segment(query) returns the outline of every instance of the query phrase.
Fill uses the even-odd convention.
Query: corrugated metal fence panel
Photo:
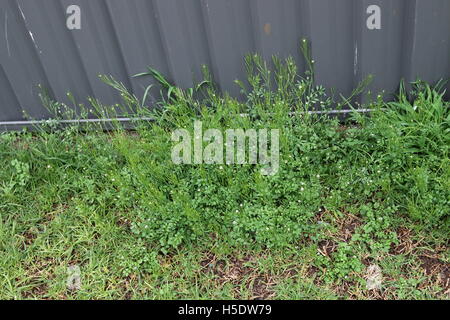
[[[201,78],[201,64],[208,65],[221,90],[238,96],[240,90],[234,83],[234,79],[245,79],[243,58],[245,54],[257,52],[267,59],[274,55],[285,57],[292,54],[300,66],[304,65],[299,50],[299,40],[304,37],[310,40],[316,65],[317,82],[344,94],[350,93],[360,80],[370,73],[376,75],[371,90],[393,93],[397,90],[401,77],[412,80],[418,77],[431,82],[450,77],[450,0],[1,0],[0,8],[0,121],[23,120],[22,109],[35,118],[48,116],[37,96],[37,84],[42,84],[55,99],[69,103],[66,92],[71,91],[80,103],[88,96],[96,97],[106,104],[118,103],[118,94],[98,80],[98,74],[111,74],[140,96],[152,79],[134,79],[131,75],[144,71],[148,65],[156,68],[179,86],[190,87]],[[367,9],[370,5],[378,5],[382,11],[382,25],[380,30],[369,30],[366,25]],[[81,8],[81,30],[70,30],[66,27],[67,7],[74,4]],[[152,100],[159,94],[156,88]]]

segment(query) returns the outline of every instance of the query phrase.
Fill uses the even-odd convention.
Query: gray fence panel
[[[201,65],[208,65],[220,89],[238,97],[239,89],[233,82],[237,79],[245,80],[243,58],[245,54],[258,52],[267,60],[273,55],[284,57],[293,56],[302,70],[304,65],[299,49],[299,40],[304,37],[310,40],[315,63],[317,83],[335,89],[337,93],[349,94],[360,80],[372,73],[375,77],[370,89],[375,93],[384,90],[390,95],[397,91],[401,77],[411,82],[418,77],[431,82],[450,77],[450,0],[1,0],[0,6],[0,123],[24,120],[23,110],[33,118],[46,118],[48,114],[39,101],[37,84],[41,84],[53,98],[71,105],[66,92],[72,92],[78,103],[85,103],[88,96],[99,98],[105,105],[119,102],[118,94],[98,79],[99,74],[112,75],[140,97],[153,80],[149,78],[132,78],[134,74],[145,71],[148,66],[155,68],[179,86],[190,87],[201,78]],[[82,30],[69,30],[66,26],[66,10],[69,5],[78,5],[81,9]],[[366,25],[367,9],[370,5],[378,5],[382,11],[382,25],[380,30],[369,30]],[[156,101],[160,89],[155,85],[149,101]]]
[[[354,8],[356,4],[353,0],[336,1],[328,0],[321,0],[319,1],[309,0],[309,14],[311,20],[310,25],[310,34],[309,38],[312,46],[312,52],[315,62],[316,80],[321,84],[329,88],[333,87],[338,91],[344,94],[349,94],[352,90],[356,82],[356,74],[354,73],[356,57],[355,59],[356,45],[355,30]]]

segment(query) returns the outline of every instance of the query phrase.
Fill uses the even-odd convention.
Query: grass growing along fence
[[[385,103],[379,98],[367,106],[374,110],[370,116],[354,113],[343,122],[334,117],[307,113],[319,107],[329,109],[336,104],[351,107],[352,99],[342,97],[335,101],[327,95],[325,89],[314,85],[313,65],[306,54],[310,69],[301,77],[292,59],[274,61],[275,70],[270,70],[258,56],[247,56],[248,82],[240,84],[246,99],[242,101],[218,93],[209,74],[196,88],[185,90],[174,87],[153,69],[148,74],[159,79],[163,86],[161,103],[151,111],[146,107],[149,88],[143,98],[138,98],[111,77],[101,77],[105,82],[120,91],[123,101],[119,106],[106,107],[91,98],[92,110],[84,110],[84,116],[92,112],[103,118],[113,118],[118,114],[155,119],[151,122],[134,120],[135,131],[129,132],[115,122],[113,131],[103,132],[101,123],[91,124],[93,131],[73,125],[61,129],[51,121],[34,133],[5,133],[0,135],[0,207],[1,296],[6,298],[29,297],[127,298],[134,297],[159,298],[299,298],[372,297],[395,298],[445,298],[449,291],[448,256],[450,170],[448,152],[450,143],[449,102],[444,100],[440,88],[417,82],[409,94],[402,85],[397,101]],[[258,165],[175,165],[171,159],[171,131],[180,128],[191,130],[195,119],[201,120],[206,127],[224,130],[231,128],[280,128],[280,172],[274,176],[262,176]],[[67,265],[80,265],[83,274],[81,291],[67,292],[65,281]],[[385,273],[381,290],[365,290],[366,268],[375,264]],[[65,105],[43,97],[45,104],[63,119]],[[430,267],[441,268],[441,273],[432,275]],[[361,94],[364,83],[354,93]]]

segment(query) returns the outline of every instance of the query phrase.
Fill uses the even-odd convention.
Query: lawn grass
[[[32,201],[25,207],[17,207],[15,213],[2,214],[1,237],[1,299],[268,299],[448,299],[448,286],[441,277],[445,274],[448,282],[448,248],[445,239],[432,239],[428,233],[414,232],[416,226],[405,219],[400,221],[396,231],[400,241],[377,262],[383,271],[384,282],[382,291],[367,291],[365,285],[365,270],[352,275],[353,280],[339,279],[330,283],[324,280],[325,270],[315,264],[318,255],[326,251],[327,242],[317,243],[307,241],[289,249],[236,249],[218,241],[185,246],[166,255],[158,255],[151,271],[141,271],[141,260],[152,253],[152,249],[130,232],[119,213],[109,213],[80,209],[77,200],[49,209]],[[67,289],[67,267],[76,264],[81,268],[82,288],[73,292]],[[328,240],[338,242],[344,233],[331,231]],[[354,251],[363,259],[371,254],[362,249]],[[342,221],[336,219],[333,227],[340,229]]]
[[[367,106],[374,110],[370,116],[353,113],[345,120],[307,113],[319,106],[324,109],[337,105],[326,95],[324,88],[315,87],[312,70],[299,77],[291,59],[283,63],[275,59],[275,72],[271,74],[259,57],[251,56],[246,59],[249,77],[244,101],[217,94],[208,79],[195,89],[183,90],[173,87],[152,69],[149,74],[159,78],[164,86],[162,102],[151,112],[145,107],[146,97],[138,99],[112,78],[103,79],[122,93],[123,101],[120,108],[155,121],[136,121],[132,132],[117,124],[107,132],[98,124],[88,128],[75,125],[59,128],[54,120],[32,132],[0,133],[0,298],[5,299],[448,299],[450,294],[449,215],[450,170],[448,150],[450,140],[449,105],[439,88],[418,82],[410,95],[402,87],[396,102],[386,103],[380,97]],[[212,128],[280,128],[280,172],[274,176],[261,176],[260,165],[175,165],[171,160],[171,132],[179,127],[191,130],[195,119]],[[71,289],[68,285],[68,267],[80,268],[80,286]],[[381,271],[380,287],[368,289],[369,269]],[[65,105],[43,97],[44,104],[60,118]],[[98,116],[110,118],[113,110],[90,100]],[[351,101],[344,99],[336,104],[348,107]]]

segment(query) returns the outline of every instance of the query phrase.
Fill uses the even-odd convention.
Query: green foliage
[[[407,213],[413,218],[424,222],[424,227],[437,226],[445,230],[448,226],[448,141],[448,104],[442,100],[443,94],[422,83],[417,83],[410,99],[402,85],[398,101],[386,104],[381,101],[372,106],[376,110],[371,118],[354,115],[344,129],[337,119],[310,113],[317,106],[325,109],[334,104],[323,88],[314,86],[313,62],[309,63],[309,67],[304,77],[297,74],[297,68],[291,57],[283,62],[274,57],[274,72],[258,55],[249,55],[246,59],[248,83],[237,82],[247,98],[243,101],[220,95],[214,89],[209,78],[194,89],[183,90],[174,86],[154,69],[137,76],[152,76],[161,83],[163,99],[158,108],[147,112],[155,121],[150,124],[142,122],[137,125],[140,140],[132,141],[122,135],[115,144],[128,163],[129,174],[137,195],[132,201],[137,219],[132,226],[135,232],[152,243],[158,243],[163,251],[215,235],[225,239],[233,246],[256,245],[271,247],[289,246],[317,233],[316,226],[311,220],[322,207],[335,212],[358,201],[364,209],[374,200],[380,215],[366,214],[367,223],[362,237],[380,239],[373,251],[386,250],[394,239],[382,234],[388,225],[379,223],[388,221],[393,215]],[[178,128],[192,129],[194,119],[202,120],[204,127],[225,130],[229,128],[281,128],[281,171],[274,177],[262,177],[257,166],[222,166],[202,165],[178,166],[171,163],[169,156],[172,144],[169,139],[171,130]],[[308,48],[303,41],[303,53],[310,62]],[[343,98],[339,105],[351,104],[351,99]],[[198,90],[203,90],[200,99],[193,96]],[[123,90],[118,83],[112,87]],[[131,94],[122,93],[126,98]]]
[[[449,220],[450,191],[449,187],[450,175],[449,155],[450,137],[450,104],[443,99],[444,92],[439,91],[422,82],[415,82],[410,96],[407,95],[402,84],[397,102],[386,103],[383,110],[378,110],[370,123],[366,123],[367,131],[375,138],[378,145],[373,150],[381,166],[385,167],[384,172],[390,173],[385,182],[385,187],[390,189],[394,201],[414,219],[421,221],[431,227],[441,226],[449,228]]]
[[[283,61],[274,57],[272,69],[256,54],[245,59],[248,76],[247,83],[237,81],[244,95],[238,100],[217,92],[207,70],[204,80],[193,88],[184,90],[176,87],[154,69],[136,76],[153,76],[161,84],[161,101],[152,109],[147,108],[150,85],[140,99],[111,77],[100,77],[119,92],[123,100],[121,105],[106,107],[91,98],[92,109],[81,108],[80,117],[92,113],[109,118],[117,114],[134,117],[134,132],[129,132],[118,123],[110,124],[106,133],[102,124],[84,125],[76,124],[62,128],[54,120],[38,128],[36,133],[9,133],[0,135],[0,206],[3,217],[14,217],[14,226],[20,234],[40,234],[46,232],[32,227],[35,222],[46,224],[48,213],[63,205],[90,219],[93,225],[101,224],[106,216],[116,223],[129,222],[129,228],[139,239],[135,246],[125,245],[119,250],[118,263],[121,275],[128,276],[138,271],[154,272],[159,269],[158,253],[172,253],[182,248],[217,240],[231,248],[294,249],[307,243],[317,245],[329,236],[328,231],[338,219],[351,213],[362,221],[348,240],[337,243],[336,250],[328,256],[316,256],[314,262],[324,273],[326,282],[355,278],[363,269],[361,250],[372,259],[382,259],[398,240],[394,231],[405,218],[416,223],[420,231],[449,235],[450,170],[448,150],[450,144],[449,103],[443,99],[443,92],[421,82],[415,83],[409,95],[402,84],[398,100],[385,104],[381,99],[369,106],[375,110],[370,117],[355,113],[344,121],[328,115],[319,115],[312,111],[350,106],[367,82],[363,81],[349,98],[332,99],[324,88],[315,84],[313,62],[306,41],[301,44],[308,64],[305,74],[300,76],[292,57]],[[204,128],[224,130],[232,128],[280,128],[280,171],[274,176],[262,176],[260,165],[175,165],[171,159],[171,132],[183,127],[192,133],[194,120],[202,120]],[[43,102],[61,119],[74,116],[66,105],[51,101],[43,95]],[[6,234],[3,239],[6,248],[9,240]]]
[[[138,241],[138,242],[131,245],[127,244],[125,245],[121,245],[120,250],[118,253],[117,261],[118,259],[117,265],[122,275],[126,277],[132,274],[148,273],[152,273],[157,272],[160,267],[157,252],[153,251],[145,245],[142,241]]]

